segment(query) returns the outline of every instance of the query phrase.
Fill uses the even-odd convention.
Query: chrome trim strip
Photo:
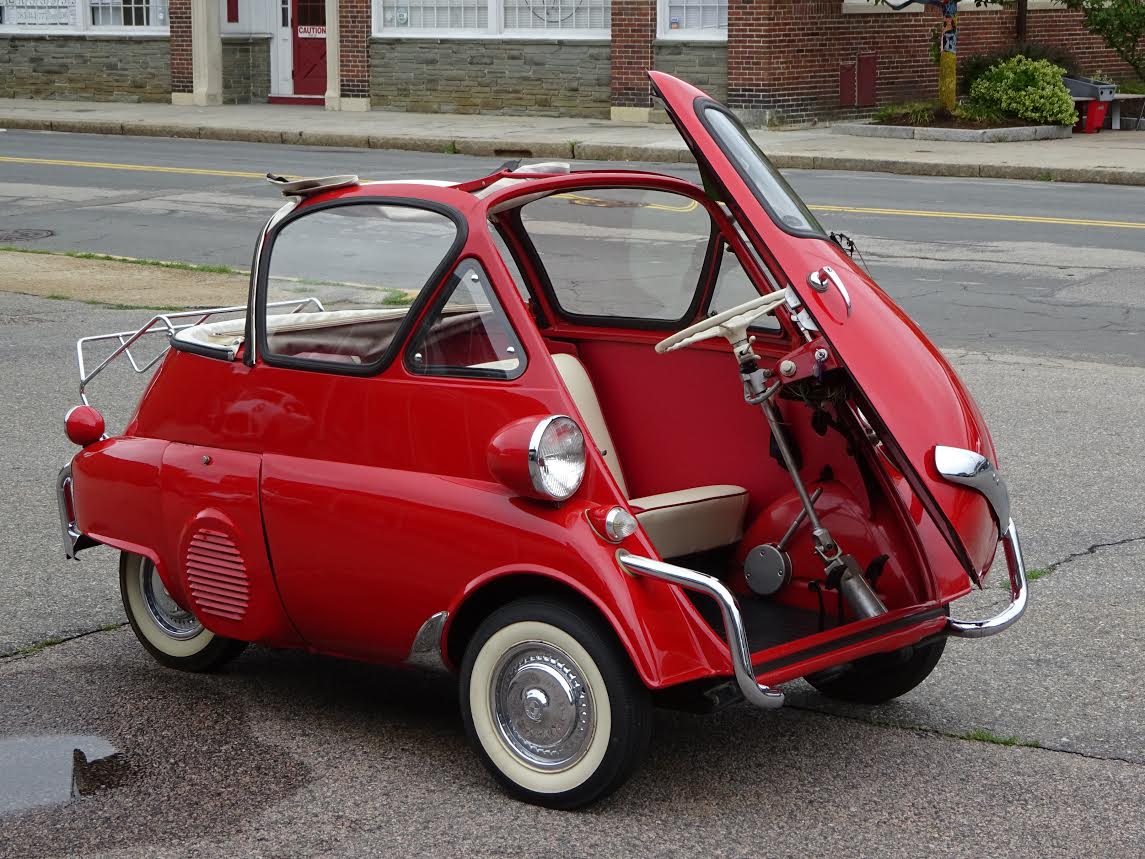
[[[1003,611],[990,619],[962,621],[948,618],[947,630],[950,635],[965,638],[978,638],[990,636],[1001,632],[1013,625],[1025,612],[1028,599],[1028,587],[1017,527],[1010,519],[1002,540],[1006,555],[1011,587],[1011,604]]]
[[[723,620],[736,682],[747,701],[761,708],[772,709],[783,706],[785,694],[756,682],[746,631],[736,598],[720,581],[713,577],[688,569],[619,550],[616,557],[626,571],[668,582],[713,597],[719,606]]]
[[[409,665],[431,671],[448,671],[443,659],[441,647],[443,630],[448,616],[448,611],[440,611],[430,616],[422,625],[416,634],[405,662]]]
[[[72,470],[70,462],[60,470],[57,480],[57,498],[64,552],[67,559],[74,559],[78,553],[77,545],[83,536],[68,512],[67,498],[71,496],[72,484]],[[72,508],[74,511],[74,496],[72,496]]]
[[[946,480],[966,486],[977,491],[986,498],[996,519],[1000,532],[1005,531],[1005,523],[1010,522],[1010,502],[1008,492],[1004,482],[993,465],[987,458],[975,452],[959,448],[939,445],[934,448],[934,457],[936,469]]]

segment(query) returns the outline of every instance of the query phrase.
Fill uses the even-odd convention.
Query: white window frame
[[[657,0],[657,40],[668,41],[697,42],[727,42],[727,28],[693,29],[671,29],[670,25],[669,0]]]
[[[371,0],[372,14],[372,36],[377,38],[443,39],[472,40],[535,41],[592,41],[611,40],[611,29],[516,29],[506,30],[504,26],[504,5],[502,0],[486,0],[488,7],[488,26],[484,28],[439,28],[435,29],[385,28],[383,24],[382,0]]]
[[[868,0],[841,0],[842,14],[917,14],[923,12],[926,7],[922,4],[916,3],[896,12],[884,4],[877,4]],[[959,0],[958,7],[958,14],[962,15],[967,13],[1003,11],[1005,7],[996,4],[983,6],[976,6],[972,0]],[[1051,10],[1061,10],[1066,8],[1055,0],[1028,0],[1028,11]]]
[[[142,37],[169,36],[169,24],[158,26],[103,26],[91,24],[91,0],[75,0],[71,24],[51,25],[0,24],[0,34],[49,35],[69,36],[80,35],[135,36]]]

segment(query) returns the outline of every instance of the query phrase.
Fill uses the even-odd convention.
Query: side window
[[[695,298],[713,228],[709,214],[695,199],[668,192],[635,188],[595,189],[552,195],[524,205],[521,218],[552,284],[553,297],[561,310],[576,316],[675,322],[686,318]]]
[[[517,377],[525,370],[525,357],[521,346],[489,283],[488,277],[477,259],[465,259],[456,268],[443,294],[429,313],[407,351],[406,364],[410,371],[417,374],[510,380]]]
[[[490,235],[493,242],[512,278],[518,292],[525,301],[529,302],[531,298],[522,273],[499,231],[494,225],[490,223],[489,228]]]
[[[288,223],[278,232],[271,249],[265,293],[263,355],[305,365],[334,368],[375,367],[385,358],[418,294],[438,283],[439,270],[458,238],[458,228],[449,217],[432,210],[389,204],[354,203],[318,210]]]
[[[718,313],[759,297],[760,293],[749,279],[738,258],[728,245],[723,244],[716,284],[709,308],[709,314]],[[756,319],[751,325],[751,329],[772,332],[782,331],[782,327],[773,314],[767,314]]]

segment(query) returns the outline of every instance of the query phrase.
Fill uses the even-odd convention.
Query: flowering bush
[[[1062,81],[1063,69],[1045,60],[1032,60],[1020,55],[994,65],[982,74],[971,86],[970,99],[983,109],[1016,116],[1031,122],[1046,124],[1073,125],[1078,120],[1072,97]]]

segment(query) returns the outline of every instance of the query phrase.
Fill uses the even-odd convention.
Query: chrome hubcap
[[[493,672],[490,701],[493,718],[505,747],[528,766],[548,772],[556,772],[570,768],[582,759],[590,747],[596,728],[596,717],[591,690],[585,683],[583,672],[573,659],[557,646],[540,641],[528,641],[514,646],[500,658]]]
[[[141,563],[140,576],[140,587],[144,605],[149,616],[164,633],[174,639],[185,640],[193,637],[201,632],[203,628],[194,615],[179,606],[166,589],[151,560],[143,559]]]

